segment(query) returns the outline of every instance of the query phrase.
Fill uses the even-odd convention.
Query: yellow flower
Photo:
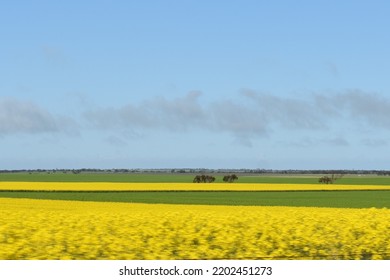
[[[170,259],[390,259],[390,240],[387,235],[390,230],[390,209],[342,209],[291,207],[176,205],[62,201],[0,198],[0,259]]]

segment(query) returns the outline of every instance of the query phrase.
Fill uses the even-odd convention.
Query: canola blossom
[[[307,190],[307,191],[318,190],[390,190],[390,185],[341,185],[333,184],[329,185],[317,184],[276,184],[254,183],[214,183],[210,184],[184,183],[129,183],[95,182],[9,182],[0,182],[0,191],[10,190],[40,191],[292,191]]]
[[[116,259],[140,260],[155,259],[173,260],[190,259],[390,259],[390,209],[345,209],[290,207],[226,206],[136,204],[103,202],[87,202],[0,198],[0,259],[52,259],[75,259],[79,260]]]

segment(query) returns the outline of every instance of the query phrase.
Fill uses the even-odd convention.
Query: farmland
[[[221,175],[217,176],[216,183],[191,183],[193,175],[173,174],[93,174],[31,174],[25,173],[23,174],[0,174],[0,197],[90,201],[145,203],[188,204],[223,205],[283,206],[333,207],[344,208],[368,208],[373,207],[380,208],[385,207],[390,208],[390,181],[387,185],[388,177],[373,176],[369,177],[347,176],[339,180],[334,184],[318,184],[318,176],[240,176],[239,182],[231,183],[223,183]]]
[[[57,173],[37,172],[30,173],[26,172],[16,173],[0,173],[0,181],[7,182],[11,181],[22,182],[118,182],[161,183],[185,183],[192,182],[195,174],[139,173],[84,173],[76,174],[55,172]],[[300,175],[296,176],[282,175],[250,175],[246,174],[244,176],[239,175],[239,183],[264,183],[271,184],[275,183],[284,184],[317,184],[320,175]],[[347,175],[337,182],[337,184],[350,185],[390,185],[390,176],[367,176]],[[215,174],[216,182],[222,182],[222,175]]]
[[[318,184],[318,176],[239,176],[239,182],[223,184],[221,176],[216,175],[216,183],[191,183],[193,175],[173,174],[0,174],[0,259],[390,259],[390,241],[386,233],[390,230],[390,184],[388,177],[375,176],[346,176],[333,184]]]

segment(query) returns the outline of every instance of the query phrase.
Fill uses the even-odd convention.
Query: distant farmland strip
[[[178,204],[211,205],[237,205],[260,206],[295,206],[318,207],[347,208],[390,208],[390,190],[385,191],[291,191],[285,192],[281,191],[265,192],[267,191],[258,192],[254,191],[250,192],[231,191],[227,192],[209,191],[200,191],[196,192],[188,191],[116,191],[109,192],[105,191],[94,192],[78,191],[0,191],[0,197],[40,199],[86,201],[111,202],[141,203],[158,204]]]
[[[65,174],[58,172],[49,174],[45,173],[0,173],[0,182],[8,182],[12,181],[17,182],[99,182],[144,183],[192,183],[195,174],[162,174],[154,173],[148,174],[118,173],[87,173],[73,174],[69,173]],[[237,182],[242,183],[285,184],[318,184],[318,179],[323,175],[299,175],[295,176],[285,175],[286,176],[278,175],[259,175],[237,174],[239,178]],[[346,185],[390,185],[390,176],[368,176],[346,175],[336,182],[337,184]],[[215,183],[223,183],[222,179],[223,175],[219,174],[213,174],[216,179]]]
[[[323,184],[262,184],[240,183],[210,183],[212,184],[202,183],[199,184],[195,183],[117,183],[95,182],[9,182],[0,182],[0,191],[87,191],[332,191],[341,190],[345,191],[350,190],[390,190],[390,185],[345,185],[331,184],[327,185]]]

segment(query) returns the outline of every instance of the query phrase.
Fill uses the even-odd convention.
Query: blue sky
[[[390,7],[389,1],[102,1],[21,1],[3,1],[0,6],[0,169],[59,168],[177,168],[185,167],[295,169],[389,169],[390,121],[390,36],[388,31]]]

